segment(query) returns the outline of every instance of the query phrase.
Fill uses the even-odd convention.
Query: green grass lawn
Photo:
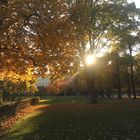
[[[100,100],[98,104],[85,104],[87,99],[80,97],[58,97],[57,99],[54,97],[44,97],[38,106],[34,107],[33,111],[25,117],[20,120],[7,132],[5,136],[1,137],[0,140],[140,140],[140,99],[135,100],[131,99],[111,100]]]

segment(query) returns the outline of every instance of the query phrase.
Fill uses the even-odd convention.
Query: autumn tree
[[[19,72],[25,72],[26,67],[34,67],[37,74],[39,75],[44,74],[49,70],[53,76],[54,75],[58,77],[63,74],[67,74],[70,64],[77,52],[76,51],[77,44],[75,39],[74,30],[72,23],[69,19],[68,14],[68,10],[65,2],[61,1],[58,2],[54,0],[48,1],[43,0],[39,1],[30,0],[28,1],[18,1],[10,1],[5,5],[1,5],[1,23],[2,21],[0,33],[1,41],[0,39],[1,49],[1,65],[3,68],[15,70]]]
[[[36,83],[37,77],[34,76],[31,69],[28,69],[25,74],[18,74],[14,72],[9,70],[8,71],[4,70],[6,71],[1,71],[0,73],[0,77],[1,85],[0,83],[1,87],[0,85],[1,91],[1,102],[3,98],[4,95],[7,99],[6,95],[2,94],[6,92],[9,95],[16,93],[16,94],[25,93],[27,94],[36,92],[37,90]]]
[[[75,39],[74,28],[71,21],[69,20],[68,13],[68,9],[66,3],[63,1],[57,1],[53,0],[49,1],[44,0],[36,1],[32,0],[26,1],[18,0],[20,1],[8,0],[0,3],[0,10],[1,8],[0,15],[0,66],[1,66],[0,70],[1,74],[7,72],[13,72],[13,74],[10,74],[11,78],[5,74],[5,81],[7,81],[6,78],[10,81],[14,82],[14,75],[15,74],[18,77],[22,78],[28,68],[33,69],[32,74],[34,75],[43,76],[51,73],[51,79],[55,80],[63,75],[70,74],[69,68],[73,68],[69,65],[76,60],[73,59],[77,53],[76,48],[77,48],[77,44]],[[26,84],[29,82],[26,80]]]

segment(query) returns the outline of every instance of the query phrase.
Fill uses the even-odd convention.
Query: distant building
[[[49,84],[49,79],[47,78],[41,78],[41,77],[37,79],[36,86],[39,87],[47,87]]]

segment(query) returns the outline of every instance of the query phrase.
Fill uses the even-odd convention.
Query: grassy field
[[[86,99],[81,97],[57,97],[59,98],[50,97],[43,98],[38,106],[32,107],[32,112],[20,120],[7,132],[5,136],[1,137],[0,140],[140,140],[140,99],[135,100],[131,99],[125,99],[117,100],[119,99],[107,100],[109,99],[104,100],[100,100],[98,104],[86,104]]]

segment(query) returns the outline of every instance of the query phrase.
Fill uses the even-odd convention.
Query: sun
[[[88,55],[86,58],[86,64],[89,65],[93,64],[95,61],[95,56],[93,55]]]

